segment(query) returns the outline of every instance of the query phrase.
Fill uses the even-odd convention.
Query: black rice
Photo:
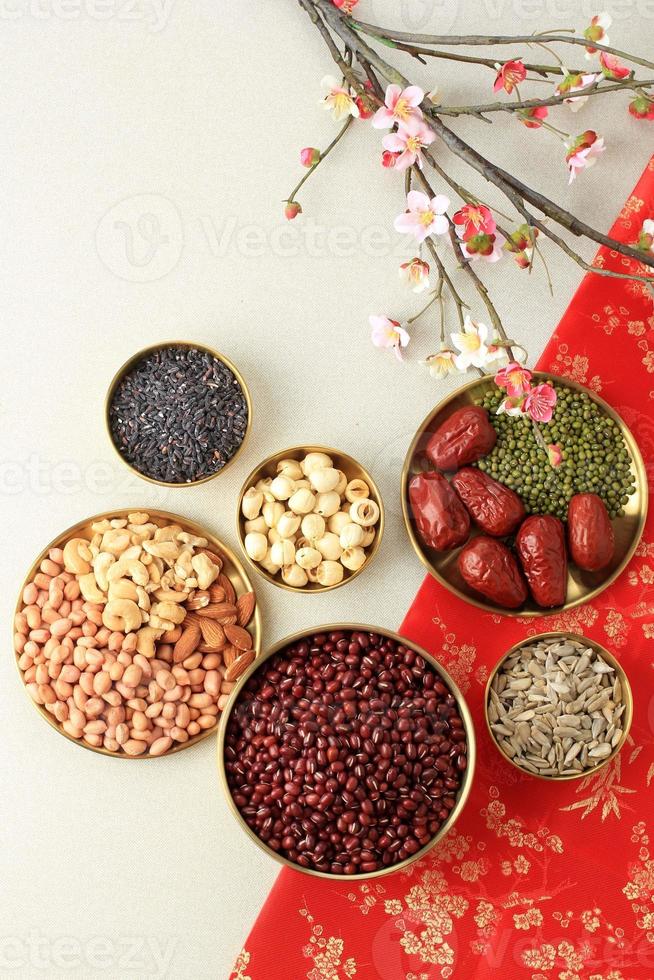
[[[110,432],[115,446],[128,463],[144,475],[158,481],[180,484],[194,482],[221,470],[237,452],[245,436],[248,423],[248,406],[242,387],[233,372],[222,362],[203,350],[172,345],[146,355],[116,386],[109,409]]]

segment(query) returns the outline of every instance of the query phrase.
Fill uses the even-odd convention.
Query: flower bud
[[[297,217],[298,214],[302,213],[302,209],[300,204],[295,201],[290,201],[286,203],[285,212],[285,216],[287,220],[292,220]]]
[[[382,154],[382,166],[386,168],[394,168],[397,158],[399,154],[386,150]]]
[[[303,166],[309,168],[318,163],[321,157],[320,151],[314,147],[305,147],[300,152],[300,161]]]

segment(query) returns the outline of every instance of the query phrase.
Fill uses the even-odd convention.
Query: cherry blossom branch
[[[321,150],[319,156],[314,164],[312,164],[291,192],[289,196],[286,200],[287,205],[295,203],[294,198],[304,184],[344,136],[353,120],[353,116],[348,116],[346,121],[334,138],[322,152]]]

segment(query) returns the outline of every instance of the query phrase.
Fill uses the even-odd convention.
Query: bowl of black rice
[[[251,426],[252,410],[249,392],[241,374],[232,362],[221,353],[203,344],[183,341],[167,341],[150,346],[134,354],[118,371],[110,384],[105,403],[105,418],[110,441],[123,462],[139,476],[149,482],[168,487],[196,485],[212,479],[224,471],[235,459],[245,442]]]

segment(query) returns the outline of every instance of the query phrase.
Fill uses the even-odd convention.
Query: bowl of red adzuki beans
[[[326,877],[373,877],[390,873],[423,856],[453,825],[465,804],[472,781],[475,758],[474,728],[464,697],[441,665],[428,653],[394,633],[370,626],[342,623],[304,631],[278,643],[242,677],[223,718],[218,747],[221,778],[231,807],[247,833],[276,859],[306,873]]]

